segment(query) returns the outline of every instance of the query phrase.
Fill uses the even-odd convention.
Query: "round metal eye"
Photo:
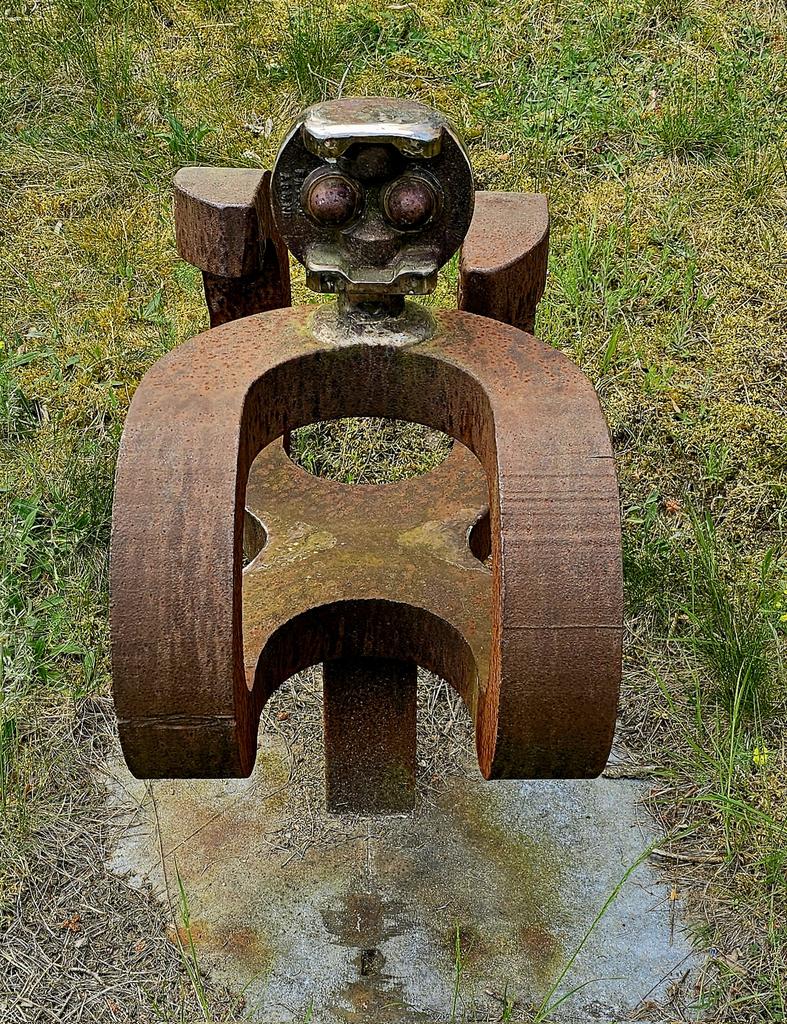
[[[313,219],[326,226],[339,227],[350,221],[355,215],[360,205],[361,197],[358,186],[349,178],[339,173],[329,173],[320,176],[310,183],[306,182],[302,200],[304,208]]]
[[[433,217],[438,205],[438,198],[432,185],[424,178],[412,175],[406,175],[396,180],[387,187],[382,198],[383,209],[386,217],[393,226],[402,230],[410,230],[422,227]]]

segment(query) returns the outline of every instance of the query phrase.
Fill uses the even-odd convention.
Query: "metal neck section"
[[[400,317],[405,307],[405,296],[400,294],[379,294],[373,295],[363,292],[350,292],[342,291],[337,294],[337,314],[339,318],[346,318],[353,320],[364,319],[370,321],[382,321],[394,319]]]
[[[395,295],[357,301],[342,295],[337,303],[327,303],[319,307],[313,316],[311,327],[314,338],[319,342],[333,347],[359,344],[392,346],[397,347],[414,345],[428,339],[436,332],[435,320],[427,309],[400,296]]]

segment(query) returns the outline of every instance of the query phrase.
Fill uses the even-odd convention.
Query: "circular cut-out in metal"
[[[448,435],[416,423],[393,419],[354,417],[306,425],[291,433],[285,449],[291,460],[311,475],[349,485],[374,485],[383,486],[400,481],[420,477],[433,471],[450,456],[455,442]]]

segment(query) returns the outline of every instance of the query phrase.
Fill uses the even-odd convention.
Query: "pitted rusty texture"
[[[460,309],[511,324],[531,334],[534,328],[535,311],[545,289],[547,269],[549,234],[549,217],[546,197],[542,195],[492,192],[477,192],[474,217],[462,248],[459,271],[458,305]]]
[[[457,443],[445,463],[423,477],[382,485],[349,485],[313,476],[292,463],[279,439],[266,447],[252,464],[246,494],[246,557],[254,556],[243,572],[243,623],[246,673],[249,687],[253,687],[257,673],[290,675],[288,666],[271,668],[268,644],[280,629],[295,647],[321,643],[311,637],[312,631],[327,628],[324,621],[309,614],[316,606],[352,601],[362,612],[386,602],[406,602],[422,608],[437,607],[457,635],[469,637],[477,664],[488,664],[490,571],[482,564],[489,552],[486,478],[476,457]],[[326,801],[332,812],[395,813],[412,808],[415,800],[416,734],[416,663],[399,659],[339,656],[324,661],[323,682]]]
[[[146,777],[246,775],[254,763],[259,712],[275,687],[297,669],[335,657],[382,657],[414,662],[439,673],[460,691],[474,719],[479,766],[486,777],[590,776],[602,770],[612,741],[620,673],[622,598],[617,486],[606,425],[592,386],[565,356],[513,327],[463,312],[441,312],[435,336],[412,347],[349,345],[335,348],[312,338],[310,309],[285,309],[246,318],[209,331],[169,353],[147,374],[132,403],[120,454],[113,525],[112,598],[114,686],[123,748],[133,773]],[[490,512],[491,570],[488,574],[468,549],[441,568],[457,581],[439,592],[429,589],[426,569],[447,537],[455,538],[449,495],[442,484],[424,521],[434,525],[413,535],[418,554],[412,577],[399,576],[401,551],[340,553],[331,530],[306,531],[310,554],[280,592],[274,576],[244,612],[243,540],[246,481],[256,455],[278,437],[303,424],[348,415],[381,416],[425,423],[454,437],[475,453],[485,473]],[[308,609],[304,577],[334,557],[338,576],[318,582]],[[474,634],[488,620],[487,646]],[[486,609],[478,589],[481,580],[488,581]],[[306,500],[298,521],[311,523]],[[296,561],[300,540],[291,536],[291,552]],[[406,486],[423,487],[429,475]],[[261,647],[252,678],[255,646]]]
[[[332,813],[389,814],[413,810],[416,796],[416,744],[417,666],[413,663],[388,658],[370,657],[343,658],[326,661],[323,666],[323,709],[325,748],[325,804]]]
[[[309,612],[315,605],[347,600],[401,600],[426,608],[443,601],[443,618],[468,639],[477,662],[487,671],[489,642],[489,569],[483,564],[488,552],[473,538],[479,523],[488,516],[486,477],[476,457],[461,444],[455,444],[446,461],[422,476],[381,485],[367,484],[351,485],[315,476],[293,463],[278,440],[265,448],[251,465],[245,499],[246,513],[264,527],[264,542],[244,570],[244,608],[243,619],[247,682],[252,688],[258,660],[270,637],[291,618]]]
[[[416,664],[442,675],[461,693],[474,720],[479,766],[486,777],[588,776],[601,771],[611,744],[620,674],[622,599],[617,487],[606,425],[591,385],[567,359],[529,335],[547,271],[548,219],[545,197],[478,192],[475,207],[469,160],[454,130],[443,117],[414,102],[371,98],[318,104],[308,110],[285,140],[274,172],[190,167],[175,178],[178,252],[202,270],[212,329],[165,356],[145,377],[131,405],[118,464],[112,539],[113,682],[123,748],[132,771],[142,777],[247,775],[253,767],[260,710],[278,685],[301,668],[324,662],[326,785],[329,808],[376,813],[406,809],[414,800]],[[441,429],[459,441],[445,463],[424,477],[380,487],[352,487],[312,477],[291,463],[280,440],[299,425],[353,414],[402,418]],[[459,312],[416,317],[401,295],[430,291],[439,266],[456,250],[467,230],[459,270]],[[341,292],[337,310],[291,309],[286,240],[306,268],[311,287]]]

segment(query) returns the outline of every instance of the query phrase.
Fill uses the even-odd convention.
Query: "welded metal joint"
[[[546,279],[549,224],[545,196],[474,191],[469,160],[456,130],[440,115],[412,101],[370,98],[327,102],[308,109],[287,134],[272,171],[186,168],[175,179],[176,239],[180,255],[203,272],[212,328],[168,354],[144,377],[129,411],[118,467],[112,542],[113,681],[122,746],[132,772],[141,777],[247,776],[255,763],[259,714],[272,693],[293,673],[323,662],[327,804],[331,810],[364,813],[400,812],[414,805],[416,776],[416,665],[440,674],[460,692],[475,724],[479,768],[486,777],[590,777],[602,771],[612,742],[621,664],[622,601],[618,494],[609,436],[596,394],[572,362],[530,334]],[[313,476],[291,462],[281,438],[317,419],[372,415],[423,422],[456,438],[447,461],[425,476],[380,486],[351,486]],[[439,270],[461,246],[457,310],[431,312],[412,298],[433,290]],[[304,266],[309,287],[337,296],[332,303],[291,308],[287,250]]]

